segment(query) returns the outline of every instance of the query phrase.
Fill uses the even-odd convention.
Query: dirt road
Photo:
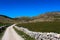
[[[14,25],[15,27],[15,24],[14,24],[10,26],[6,29],[6,30],[2,38],[2,40],[24,40],[22,37],[17,34],[13,28]]]

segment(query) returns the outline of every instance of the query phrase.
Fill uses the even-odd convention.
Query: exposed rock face
[[[60,34],[51,32],[50,33],[44,32],[45,33],[41,32],[37,32],[29,31],[28,29],[21,27],[20,28],[16,26],[14,27],[18,29],[18,30],[22,31],[28,35],[36,39],[37,40],[60,40]]]

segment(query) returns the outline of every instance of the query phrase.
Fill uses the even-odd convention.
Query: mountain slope
[[[46,13],[32,18],[35,19],[31,22],[38,22],[49,21],[59,21],[60,19],[60,12],[48,12]]]
[[[0,15],[0,23],[14,23],[14,20],[13,19],[9,17],[4,15]]]
[[[0,22],[5,23],[16,23],[17,21],[17,23],[21,22],[25,23],[23,22],[40,22],[51,21],[51,22],[54,21],[60,21],[60,12],[48,12],[44,14],[43,14],[33,17],[23,17],[11,18],[7,16],[3,15],[0,15]]]

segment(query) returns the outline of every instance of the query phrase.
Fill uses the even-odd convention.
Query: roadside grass
[[[30,36],[19,30],[14,27],[14,30],[26,40],[35,40],[35,39],[30,37]]]
[[[0,27],[6,25],[7,25],[4,29],[0,29],[0,40],[1,40],[7,27],[11,25],[12,24],[6,23],[7,24],[1,23],[0,22]]]
[[[38,22],[34,23],[27,23],[17,24],[17,26],[27,28],[31,31],[42,32],[51,32],[60,33],[60,22]]]
[[[0,35],[0,40],[2,40],[2,39],[4,32],[1,32]]]
[[[0,22],[0,26],[4,25],[5,24],[1,24]]]
[[[8,25],[6,26],[13,25],[10,23],[0,23],[0,26]]]

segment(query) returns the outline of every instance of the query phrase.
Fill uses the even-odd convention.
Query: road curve
[[[13,28],[14,25],[15,27],[15,24],[14,24],[10,26],[6,29],[6,30],[2,38],[2,40],[25,40],[20,36],[19,36]]]

